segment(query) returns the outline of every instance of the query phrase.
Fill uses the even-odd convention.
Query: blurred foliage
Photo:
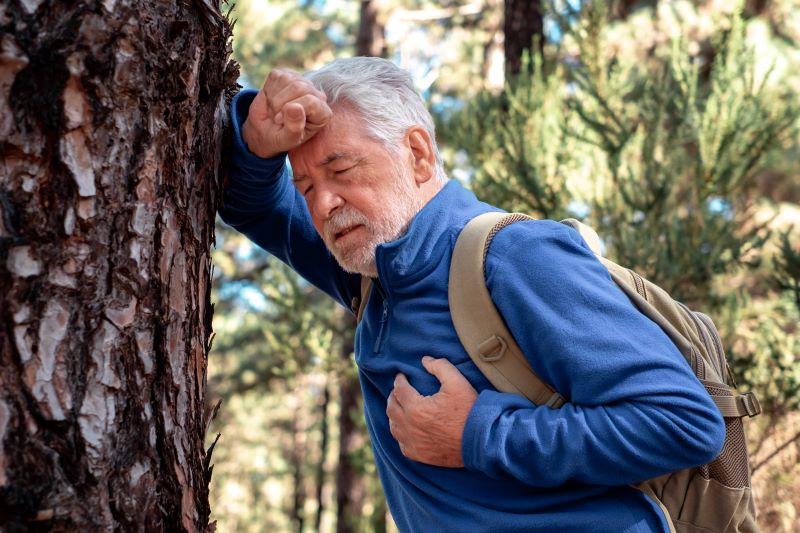
[[[389,57],[410,71],[436,119],[441,148],[451,175],[473,188],[481,198],[506,208],[548,218],[576,217],[592,224],[602,236],[608,255],[662,285],[677,297],[715,317],[741,390],[755,389],[767,413],[751,425],[752,448],[770,460],[770,439],[793,442],[780,428],[800,407],[800,145],[800,0],[746,2],[744,17],[738,15],[737,3],[718,0],[549,1],[544,52],[531,58],[521,77],[503,80],[502,0],[387,0],[377,3]],[[342,390],[355,373],[343,310],[243,237],[220,225],[215,259],[215,341],[209,368],[210,393],[226,400],[214,425],[223,434],[215,453],[212,511],[221,531],[345,531],[336,519]],[[236,4],[234,52],[243,69],[243,84],[258,85],[273,67],[306,70],[354,52],[360,2],[352,0],[241,0]],[[345,496],[360,510],[347,518],[350,531],[395,531],[387,515],[363,420],[355,411],[347,461],[360,478]],[[773,501],[760,498],[764,530],[791,531],[797,525],[800,485],[767,464],[756,481],[760,490],[786,495]]]
[[[244,236],[226,228],[220,223],[217,228],[217,248],[212,254],[215,266],[216,301],[215,306],[215,353],[218,357],[218,373],[211,379],[216,392],[225,397],[255,389],[268,390],[275,379],[284,380],[298,374],[331,369],[330,354],[335,351],[336,309],[326,296],[296,275],[286,266],[247,240]]]
[[[350,353],[352,340],[345,311],[278,261],[221,223],[217,226],[217,249],[213,251],[215,290],[214,343],[209,375],[209,401],[224,400],[208,438],[214,439],[217,430],[223,434],[214,452],[215,471],[211,491],[213,513],[220,531],[317,531],[317,522],[327,531],[336,530],[336,472],[339,467],[339,442],[354,438],[361,444],[346,455],[360,486],[371,495],[359,516],[352,516],[357,531],[371,531],[361,525],[372,523],[375,508],[385,508],[360,411],[348,414],[356,421],[356,436],[339,435],[340,400],[337,392],[355,379],[355,365]]]
[[[307,0],[237,0],[234,9],[234,56],[242,67],[243,79],[246,85],[259,87],[272,68],[288,68],[301,71],[332,60],[342,50],[353,45],[358,21],[358,2],[342,0],[311,1]]]
[[[550,18],[557,23],[562,39],[547,43],[543,58],[533,57],[531,74],[507,81],[503,93],[483,91],[446,123],[447,141],[460,149],[448,159],[453,173],[471,185],[479,196],[504,207],[544,218],[577,217],[597,228],[609,257],[638,271],[693,307],[711,313],[720,328],[736,378],[743,390],[756,390],[767,414],[756,422],[754,445],[778,434],[777,430],[800,405],[800,307],[796,292],[800,278],[800,208],[800,181],[797,168],[800,109],[797,87],[800,58],[796,36],[775,13],[785,11],[779,2],[757,15],[742,17],[735,4],[715,2],[641,2],[624,21],[616,19],[609,3],[601,2],[552,2]]]
[[[482,199],[514,211],[523,211],[544,218],[566,218],[571,194],[567,185],[567,176],[575,174],[583,163],[574,151],[577,143],[570,136],[565,126],[569,120],[567,116],[568,109],[563,104],[565,92],[561,66],[556,66],[549,75],[544,75],[542,61],[538,55],[534,57],[532,70],[524,66],[519,77],[508,82],[506,90],[499,94],[487,91],[478,94],[465,109],[455,114],[446,126],[447,133],[442,136],[445,141],[458,146],[474,165],[467,179]],[[527,56],[523,61],[526,65],[532,61]]]
[[[780,252],[781,252],[780,258],[776,261],[776,280],[780,288],[788,292],[793,298],[798,309],[800,309],[800,248],[793,244],[790,237],[792,231],[796,231],[793,226],[791,229],[781,234]]]
[[[608,49],[604,6],[600,2],[586,5],[582,13],[564,31],[572,37],[577,51],[548,69],[535,57],[533,74],[509,81],[503,94],[481,93],[452,121],[454,140],[473,161],[473,184],[479,195],[512,210],[523,210],[544,218],[587,217],[602,235],[609,254],[623,264],[638,269],[680,299],[718,306],[710,285],[715,275],[727,273],[747,260],[749,251],[762,248],[769,233],[763,225],[751,225],[753,196],[747,192],[748,180],[761,170],[769,153],[782,150],[796,132],[800,103],[779,82],[771,86],[754,79],[752,50],[746,49],[741,19],[732,15],[726,19],[732,26],[716,40],[716,58],[708,81],[700,80],[698,63],[691,60],[686,41],[678,37],[653,52],[649,62],[629,61],[603,53]],[[571,44],[567,43],[550,58],[554,63]]]

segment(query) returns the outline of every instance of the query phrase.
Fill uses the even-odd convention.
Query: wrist
[[[242,126],[241,133],[243,143],[252,154],[263,159],[269,159],[279,155],[283,152],[274,152],[261,149],[262,143],[257,139],[257,135],[253,128],[253,127],[248,118]]]

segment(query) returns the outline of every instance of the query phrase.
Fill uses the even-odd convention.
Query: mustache
[[[350,227],[357,225],[361,225],[368,226],[369,221],[365,215],[350,206],[345,205],[334,213],[324,224],[323,228],[325,239],[332,243],[336,234]]]

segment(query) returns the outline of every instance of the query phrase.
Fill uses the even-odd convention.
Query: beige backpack
[[[754,393],[737,394],[717,330],[709,318],[675,301],[663,290],[632,271],[600,256],[600,241],[594,230],[573,219],[561,221],[578,231],[617,284],[639,310],[659,325],[676,345],[719,408],[727,428],[723,451],[710,464],[665,475],[634,485],[656,501],[665,514],[673,532],[757,532],[754,500],[751,492],[749,465],[742,419],[760,414],[761,408]],[[535,374],[509,332],[492,301],[485,284],[484,261],[492,238],[500,229],[513,222],[530,219],[527,215],[491,212],[472,219],[459,235],[452,258],[449,283],[449,300],[452,318],[462,344],[480,370],[499,391],[521,394],[536,404],[559,408],[566,400]]]

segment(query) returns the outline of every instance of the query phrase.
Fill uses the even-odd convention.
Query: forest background
[[[800,531],[800,329],[800,34],[800,0],[751,0],[741,3],[716,0],[583,2],[572,0],[546,2],[386,0],[240,0],[232,7],[234,56],[241,66],[240,85],[257,87],[272,68],[313,69],[337,57],[382,54],[410,71],[437,121],[438,135],[449,173],[492,203],[540,217],[583,219],[599,230],[608,256],[639,271],[684,302],[711,315],[719,327],[740,389],[757,391],[766,413],[747,423],[754,482],[764,531]],[[218,531],[369,532],[395,531],[377,478],[360,409],[360,396],[352,354],[353,319],[289,270],[218,221],[215,257],[215,339],[209,362],[209,406],[223,400],[208,437],[214,447],[210,508]],[[516,26],[503,23],[517,8]]]

